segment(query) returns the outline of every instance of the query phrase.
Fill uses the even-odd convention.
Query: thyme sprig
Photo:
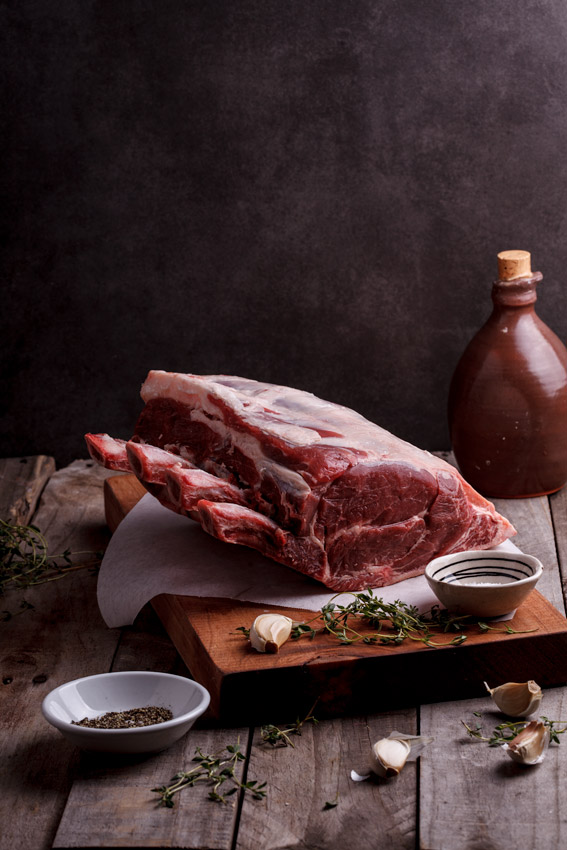
[[[339,793],[337,790],[337,793],[334,799],[330,801],[325,801],[323,808],[323,811],[325,811],[336,808],[338,806],[339,800]]]
[[[279,727],[273,724],[268,724],[261,726],[260,732],[263,743],[269,744],[275,747],[285,747],[290,746],[294,749],[295,745],[290,735],[301,736],[303,724],[310,722],[315,725],[319,722],[313,714],[316,702],[303,719],[297,718],[294,724],[284,727]]]
[[[70,548],[61,553],[49,555],[47,541],[39,529],[33,525],[16,525],[0,520],[0,594],[11,588],[21,589],[60,579],[69,573],[81,569],[98,567],[102,556],[102,552],[84,551],[71,552]],[[72,559],[86,555],[93,556],[84,562],[77,563]]]
[[[196,748],[193,760],[197,765],[189,771],[180,771],[172,779],[169,785],[162,785],[151,790],[160,795],[158,806],[164,806],[170,808],[174,807],[174,795],[185,789],[203,783],[210,786],[208,799],[220,803],[228,803],[227,798],[240,790],[251,793],[253,799],[260,800],[266,796],[265,782],[260,783],[254,780],[245,782],[241,782],[236,775],[236,769],[240,761],[245,760],[245,756],[240,749],[239,741],[234,745],[227,745],[221,752],[211,755],[203,753],[200,747]]]
[[[346,605],[335,603],[338,594],[325,604],[312,620],[294,623],[290,637],[296,640],[307,637],[312,640],[317,634],[327,633],[343,644],[361,643],[366,644],[398,645],[407,640],[418,642],[430,647],[458,646],[467,640],[466,630],[474,626],[483,631],[496,631],[509,634],[521,634],[538,630],[515,630],[510,625],[492,626],[477,618],[467,615],[454,615],[437,605],[424,613],[420,613],[418,608],[399,600],[389,603],[377,597],[369,590],[352,594],[353,600]],[[248,638],[249,630],[242,626],[236,629]],[[445,640],[438,639],[443,635],[453,635]],[[374,631],[361,631],[361,626]]]
[[[462,627],[463,622],[466,618],[452,616],[438,606],[434,606],[428,613],[420,614],[418,608],[398,600],[392,603],[387,603],[381,598],[375,597],[371,591],[352,594],[353,600],[346,605],[337,605],[334,598],[322,607],[319,617],[323,624],[317,631],[326,631],[345,644],[360,642],[367,644],[399,645],[407,639],[423,643],[429,646],[458,645],[466,640],[466,635],[460,633],[449,640],[440,643],[432,639],[438,637],[436,629],[446,633],[458,626]],[[371,633],[362,633],[358,627],[360,622],[375,630]],[[298,636],[302,636],[306,632],[302,628]],[[385,625],[388,625],[388,632],[383,631]]]
[[[15,611],[4,610],[1,612],[0,621],[6,622],[16,616],[23,613],[28,610],[34,610],[34,606],[30,603],[23,599],[19,606],[19,610]]]
[[[500,746],[511,741],[527,726],[529,721],[525,719],[520,721],[505,721],[497,725],[491,733],[487,735],[485,734],[481,723],[477,722],[474,727],[468,724],[463,719],[461,722],[470,737],[486,742],[489,746],[493,747]],[[559,744],[560,741],[558,736],[567,731],[567,721],[558,720],[552,721],[544,715],[539,718],[549,730],[550,737],[550,741]]]

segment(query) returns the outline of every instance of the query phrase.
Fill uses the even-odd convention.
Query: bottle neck
[[[528,277],[509,280],[498,280],[493,283],[492,294],[492,299],[496,307],[525,307],[534,303],[537,299],[536,285],[543,277],[542,272],[535,272]]]

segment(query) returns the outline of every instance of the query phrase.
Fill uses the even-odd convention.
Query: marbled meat
[[[346,407],[324,401],[307,392],[233,376],[217,375],[203,376],[151,370],[140,392],[145,403],[131,441],[117,440],[105,434],[87,434],[86,439],[92,457],[109,468],[133,471],[148,490],[169,508],[199,521],[205,531],[224,542],[246,545],[339,591],[381,587],[421,573],[432,558],[455,551],[490,548],[516,533],[512,526],[446,462],[400,439]]]

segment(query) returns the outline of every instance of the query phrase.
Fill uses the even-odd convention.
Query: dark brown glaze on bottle
[[[543,275],[539,272],[531,273],[530,256],[527,252],[513,251],[499,254],[499,279],[493,284],[492,297],[494,305],[492,315],[467,346],[452,379],[449,396],[449,425],[453,450],[462,474],[471,485],[486,497],[522,498],[556,492],[567,482],[567,350],[559,339],[535,313],[536,287]]]

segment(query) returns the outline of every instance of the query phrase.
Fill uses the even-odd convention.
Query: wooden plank
[[[175,645],[196,679],[211,691],[213,711],[226,722],[263,721],[277,709],[284,714],[293,709],[293,694],[300,688],[308,700],[319,699],[319,710],[322,715],[393,708],[425,701],[463,698],[473,694],[478,678],[485,678],[495,669],[507,669],[514,678],[520,679],[537,663],[542,686],[567,682],[567,621],[536,590],[520,608],[510,624],[519,634],[509,635],[494,631],[470,631],[466,643],[457,648],[431,649],[410,641],[400,646],[362,645],[343,646],[323,634],[310,641],[287,642],[276,656],[251,652],[236,630],[240,626],[249,627],[257,614],[270,607],[228,600],[161,595],[152,602]],[[107,516],[114,528],[135,502],[136,487],[131,476],[118,476],[106,482]],[[391,684],[379,705],[367,682],[386,674]],[[314,614],[300,609],[285,609],[293,620],[311,620]],[[548,571],[546,578],[552,591],[552,576]],[[333,690],[324,686],[331,678]],[[538,517],[543,520],[541,501]],[[546,558],[553,557],[546,547]],[[545,527],[549,535],[550,520]]]
[[[554,850],[567,846],[567,825],[562,807],[567,791],[567,743],[551,746],[543,763],[535,767],[524,767],[515,763],[501,750],[469,738],[460,721],[464,719],[473,724],[483,719],[485,729],[490,731],[504,719],[503,715],[490,711],[487,697],[462,703],[448,703],[438,706],[423,706],[421,713],[421,728],[423,733],[436,735],[436,744],[430,746],[420,759],[420,847],[448,850],[471,848],[498,850]],[[541,712],[552,719],[567,718],[567,688],[556,688],[545,692]],[[483,713],[482,719],[473,715],[474,711]]]
[[[4,790],[0,800],[0,818],[4,847],[40,850],[50,847],[66,800],[77,758],[77,750],[65,741],[58,732],[46,723],[41,714],[41,701],[52,688],[68,680],[109,669],[119,634],[108,629],[101,619],[96,603],[96,576],[86,571],[78,571],[60,580],[21,591],[11,591],[2,599],[3,607],[16,611],[22,596],[35,607],[33,611],[27,611],[0,625],[2,640],[0,683],[0,712],[4,733],[0,741],[0,782]],[[33,521],[46,534],[52,553],[69,547],[73,550],[100,550],[108,539],[103,512],[102,483],[109,473],[86,461],[79,461],[53,474],[45,489]]]
[[[544,565],[544,572],[538,584],[538,589],[561,613],[565,612],[560,576],[558,569],[557,555],[553,524],[548,497],[543,496],[527,499],[495,500],[495,507],[513,523],[518,533],[512,540],[523,552],[536,556]]]
[[[185,676],[189,676],[189,671],[177,652],[159,619],[150,606],[145,606],[137,617],[134,625],[122,628],[120,642],[111,667],[111,671],[140,670],[151,670]]]
[[[51,457],[41,455],[0,459],[0,518],[13,524],[27,525],[36,508],[38,500],[45,485],[55,470],[55,460]]]
[[[148,492],[134,475],[122,474],[106,480],[104,486],[104,496],[105,518],[110,531],[114,532],[124,517],[138,502]]]
[[[156,806],[157,796],[150,791],[153,787],[167,783],[179,770],[190,768],[196,745],[208,753],[222,751],[226,744],[240,741],[245,752],[249,733],[247,729],[223,730],[209,727],[209,720],[205,715],[184,739],[164,752],[147,757],[113,758],[87,753],[82,754],[73,785],[54,842],[54,848],[101,847],[173,847],[197,850],[230,850],[237,812],[237,796],[233,797],[229,805],[214,804],[207,799],[207,790],[202,787],[189,789],[178,796],[174,811]],[[189,674],[152,609],[146,607],[137,619],[135,626],[125,629],[112,668],[116,670],[148,669],[185,675]],[[245,767],[241,763],[239,776]]]
[[[201,726],[192,729],[186,736],[164,752],[150,756],[111,758],[107,756],[83,754],[67,807],[53,846],[57,848],[100,847],[173,847],[194,850],[227,850],[231,847],[239,795],[232,796],[225,805],[208,800],[208,789],[203,785],[187,789],[177,795],[174,809],[158,806],[158,796],[150,789],[169,783],[177,771],[191,769],[195,748],[200,746],[205,754],[221,751],[226,744],[237,743],[239,736],[242,746],[246,748],[248,730],[231,730],[229,738],[219,731]],[[243,765],[241,761],[238,775],[242,775]]]
[[[421,706],[420,727],[423,734],[433,735],[438,744],[427,749],[420,762],[420,847],[459,850],[464,847],[506,850],[525,848],[532,850],[553,850],[567,842],[566,825],[557,803],[566,792],[565,763],[567,748],[552,748],[543,764],[535,768],[523,768],[513,763],[504,753],[469,738],[462,726],[461,718],[476,723],[475,711],[489,712],[484,725],[490,732],[503,717],[491,711],[492,704],[479,677],[477,685],[478,698],[457,703],[453,701],[439,704]],[[562,605],[553,532],[547,499],[543,497],[538,499],[498,501],[498,509],[512,521],[519,530],[518,546],[542,559],[546,572],[542,586],[558,605]],[[567,688],[561,687],[545,691],[541,712],[551,718],[567,718]],[[493,686],[515,679],[508,667],[494,668],[488,682]],[[521,681],[532,678],[539,682],[541,672],[535,660]]]
[[[554,532],[557,555],[562,588],[567,588],[567,487],[565,487],[557,493],[552,495],[549,499]],[[563,594],[565,597],[565,590]]]
[[[301,737],[295,739],[295,748],[275,749],[262,743],[257,729],[250,759],[249,774],[267,781],[269,791],[266,800],[259,804],[244,799],[236,850],[295,848],[325,848],[329,850],[364,850],[389,847],[393,850],[413,850],[415,845],[416,801],[416,763],[408,764],[394,782],[377,779],[354,783],[349,776],[352,769],[362,770],[367,766],[371,745],[380,737],[396,729],[413,735],[417,731],[415,710],[384,715],[362,716],[325,721],[315,726],[305,724]],[[326,802],[336,803],[335,808],[325,808]],[[296,694],[297,702],[301,702],[302,695]]]

